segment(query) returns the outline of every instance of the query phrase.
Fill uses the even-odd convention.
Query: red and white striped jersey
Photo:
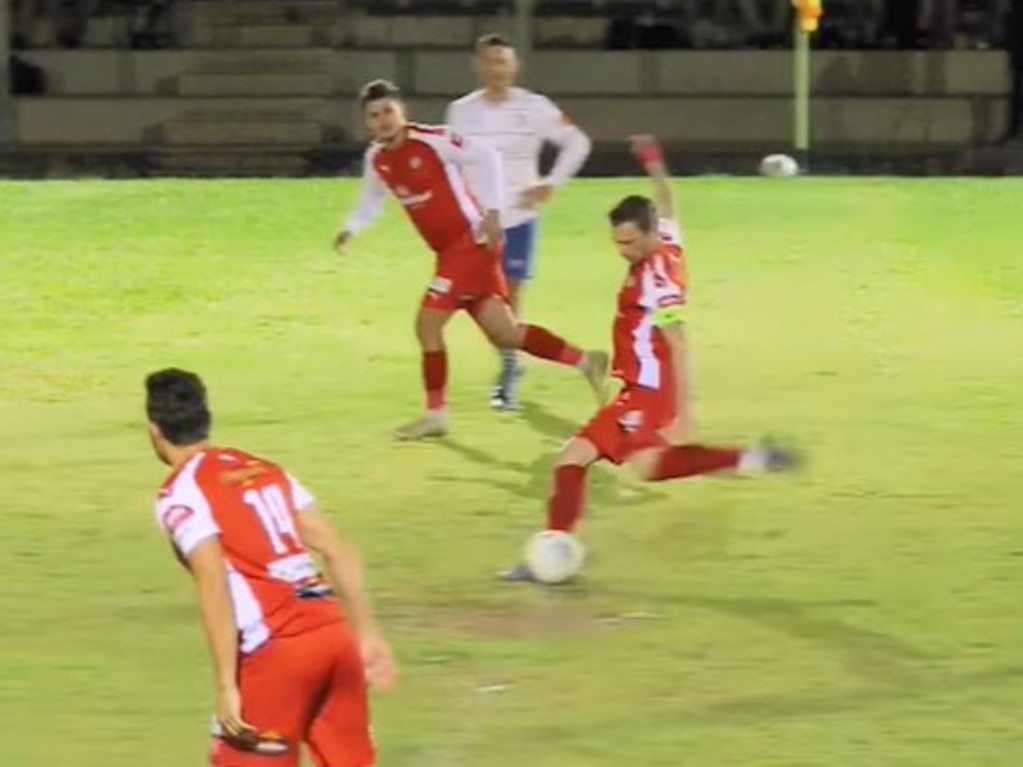
[[[314,498],[296,479],[275,464],[234,449],[211,448],[196,455],[170,475],[158,492],[155,511],[159,525],[167,532],[182,558],[187,557],[201,542],[218,535],[223,552],[242,653],[250,653],[273,637],[300,634],[343,619],[341,608],[300,539],[295,517],[314,504]]]
[[[465,138],[446,127],[408,124],[403,141],[393,147],[373,143],[366,151],[362,191],[356,209],[345,225],[345,229],[354,234],[366,226],[380,212],[388,188],[401,204],[419,233],[434,252],[440,253],[463,243],[474,236],[486,210],[501,210],[503,185],[501,159],[497,152],[482,142]]]
[[[618,295],[617,312],[613,328],[613,375],[629,386],[639,386],[651,389],[665,389],[672,385],[672,371],[669,348],[657,324],[658,314],[686,303],[685,270],[681,233],[675,221],[661,218],[658,225],[661,243],[647,258],[632,265]]]

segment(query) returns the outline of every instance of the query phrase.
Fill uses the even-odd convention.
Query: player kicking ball
[[[366,153],[362,190],[356,208],[335,240],[335,247],[341,252],[355,234],[365,228],[380,212],[389,190],[398,199],[425,242],[436,255],[436,273],[423,299],[416,319],[416,334],[422,349],[422,372],[426,403],[426,415],[397,429],[396,437],[405,441],[445,435],[448,429],[446,403],[447,357],[443,330],[456,311],[467,310],[492,343],[500,349],[519,349],[539,358],[578,368],[601,399],[608,369],[608,356],[601,352],[585,352],[538,325],[519,324],[509,306],[505,279],[501,267],[503,233],[499,213],[502,207],[502,167],[499,153],[482,142],[466,138],[446,127],[421,125],[408,121],[399,89],[388,81],[378,80],[365,85],[359,97],[372,142]]]
[[[175,555],[193,577],[200,617],[212,661],[216,702],[210,763],[214,767],[298,767],[303,742],[317,767],[371,767],[375,760],[367,704],[367,684],[385,689],[395,681],[396,668],[389,648],[376,630],[355,550],[340,538],[309,492],[294,477],[275,464],[238,450],[214,447],[209,441],[211,418],[203,383],[192,373],[171,369],[152,374],[146,379],[148,432],[157,457],[172,468],[155,501],[157,521],[170,538]],[[320,554],[327,574],[322,576],[309,551]]]
[[[555,190],[576,175],[586,161],[591,149],[591,140],[545,96],[515,85],[519,67],[515,48],[500,35],[482,36],[476,43],[475,68],[481,87],[449,104],[446,121],[460,135],[486,142],[500,153],[504,164],[504,209],[501,216],[504,229],[503,271],[508,285],[510,307],[520,319],[525,282],[532,279],[538,227],[538,207],[547,202]],[[522,368],[515,349],[503,349],[500,375],[490,394],[491,406],[498,410],[519,410],[517,390]],[[538,174],[541,152],[546,143],[558,147],[557,160],[543,179]]]
[[[747,449],[708,446],[692,442],[690,431],[688,354],[684,326],[686,296],[682,238],[675,214],[672,191],[659,143],[650,136],[633,138],[633,150],[653,181],[655,200],[635,195],[622,199],[609,213],[613,241],[629,267],[617,299],[617,312],[613,327],[613,374],[623,385],[614,401],[601,409],[564,447],[557,459],[547,509],[547,530],[573,532],[583,514],[586,473],[591,464],[604,459],[618,465],[628,463],[645,481],[663,481],[722,471],[777,472],[796,467],[797,455],[769,442]],[[533,581],[537,579],[526,563],[500,574],[505,581]]]

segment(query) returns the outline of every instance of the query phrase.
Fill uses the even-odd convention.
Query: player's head
[[[379,78],[364,85],[359,94],[359,102],[362,107],[367,129],[372,139],[386,143],[391,142],[400,137],[407,123],[405,108],[400,89],[392,82]]]
[[[627,261],[636,262],[646,258],[658,245],[660,241],[657,224],[658,215],[652,199],[638,195],[631,195],[621,200],[609,213],[609,218],[612,229],[612,237],[619,252]]]
[[[497,34],[489,34],[478,38],[475,47],[475,63],[477,76],[480,83],[486,89],[501,92],[513,86],[517,78],[519,66],[515,49],[508,40]]]
[[[145,382],[147,395],[146,406],[148,421],[148,431],[154,451],[160,460],[168,464],[173,464],[173,455],[181,450],[205,443],[209,436],[212,419],[208,406],[205,386],[196,374],[178,369],[171,368],[149,374]]]

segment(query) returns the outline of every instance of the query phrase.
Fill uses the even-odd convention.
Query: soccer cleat
[[[498,580],[505,582],[525,582],[538,583],[534,574],[526,564],[521,563],[509,569],[499,572],[497,575]]]
[[[602,351],[588,351],[580,368],[591,387],[600,405],[604,405],[607,398],[607,381],[610,364],[609,355]]]
[[[762,452],[764,464],[764,468],[767,472],[778,473],[797,471],[804,466],[805,462],[804,456],[794,448],[782,444],[772,437],[764,437],[756,448]]]
[[[416,420],[403,425],[396,430],[394,435],[397,440],[408,441],[445,436],[448,432],[447,419],[446,414],[441,411],[429,411],[423,416]]]
[[[490,405],[493,410],[503,410],[505,403],[505,393],[503,387],[499,384],[495,384],[490,391]]]

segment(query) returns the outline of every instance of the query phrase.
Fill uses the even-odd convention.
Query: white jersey
[[[446,121],[457,133],[486,142],[500,153],[503,161],[505,185],[502,223],[507,229],[533,219],[536,215],[535,208],[523,204],[522,197],[525,190],[542,183],[557,186],[567,181],[579,171],[589,154],[592,145],[587,135],[570,121],[547,97],[522,88],[512,88],[507,98],[501,101],[487,99],[482,90],[474,91],[451,103],[448,107]],[[541,151],[545,143],[552,143],[559,148],[558,158],[549,175],[542,180],[538,174]]]

